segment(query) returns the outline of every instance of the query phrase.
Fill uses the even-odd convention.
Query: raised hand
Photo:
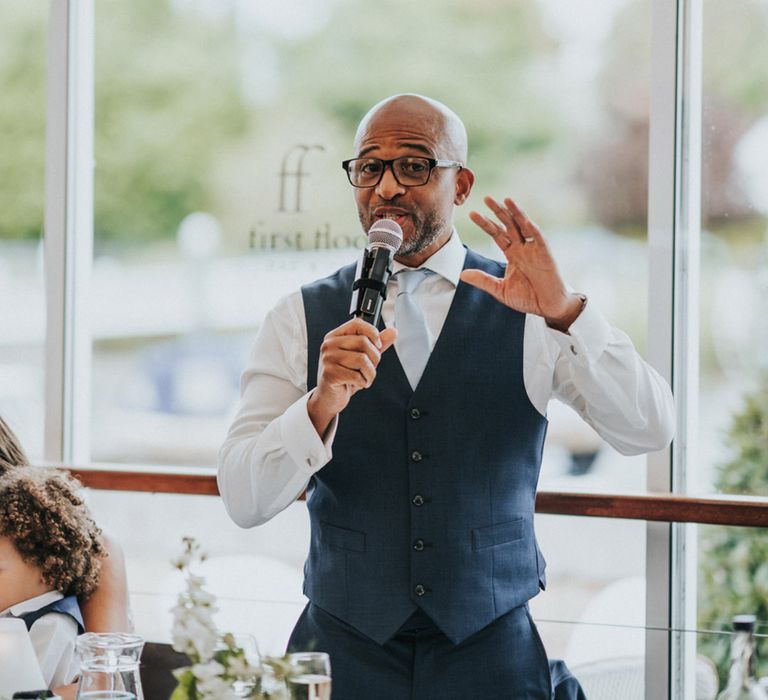
[[[354,318],[326,334],[320,350],[317,387],[307,406],[310,419],[319,435],[323,436],[334,417],[344,409],[353,395],[359,390],[370,387],[376,377],[376,369],[383,353],[394,343],[397,333],[395,329],[386,329],[380,333],[373,325],[358,318]]]
[[[515,310],[544,317],[550,326],[565,332],[579,314],[583,306],[583,297],[568,292],[545,240],[538,228],[515,203],[511,198],[505,198],[503,206],[491,197],[485,197],[484,202],[499,220],[494,220],[474,211],[470,213],[470,219],[492,237],[506,257],[507,265],[505,276],[500,279],[479,270],[464,270],[460,279],[492,295],[498,301]]]

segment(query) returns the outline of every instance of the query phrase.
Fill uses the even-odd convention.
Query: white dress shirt
[[[321,440],[310,421],[307,410],[307,337],[302,294],[298,291],[280,300],[266,317],[256,339],[241,381],[241,397],[237,413],[219,453],[218,486],[230,517],[243,528],[263,524],[294,501],[304,491],[312,475],[330,461],[337,422],[344,419],[342,410]],[[674,422],[673,400],[667,382],[638,355],[626,334],[610,326],[591,302],[587,304],[566,334],[549,328],[542,317],[528,314],[525,319],[523,368],[525,389],[533,406],[545,416],[549,399],[554,396],[571,407],[606,441],[623,454],[637,454],[664,448],[671,441]],[[447,316],[467,254],[455,231],[450,240],[422,265],[436,273],[420,284],[414,295],[426,318],[432,349]],[[382,307],[382,318],[387,327],[392,327],[397,283],[390,278],[387,298]],[[404,267],[395,260],[393,273]]]
[[[52,612],[43,616],[33,623],[29,631],[30,637],[44,678],[49,689],[71,684],[79,675],[79,660],[75,645],[78,630],[76,622],[67,614]],[[35,611],[64,597],[59,591],[51,591],[14,605],[0,613],[0,617],[19,617],[24,614]]]

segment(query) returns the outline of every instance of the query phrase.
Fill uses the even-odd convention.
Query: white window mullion
[[[675,263],[674,386],[678,418],[677,435],[673,452],[672,488],[675,493],[688,494],[691,486],[695,486],[693,470],[698,466],[699,360],[699,310],[701,190],[702,44],[702,0],[684,0],[678,46],[678,135],[676,224],[675,247]],[[675,524],[673,528],[672,585],[672,630],[692,630],[696,628],[697,591],[697,525]],[[671,639],[671,661],[673,685],[670,697],[681,700],[695,700],[696,635],[683,632],[673,632]]]
[[[88,307],[93,238],[93,0],[49,0],[48,72],[48,96],[46,150],[45,256],[46,266],[46,386],[45,459],[53,462],[82,463],[89,461],[90,391],[90,312]]]
[[[46,137],[45,209],[44,237],[46,300],[46,369],[44,458],[58,462],[64,460],[64,436],[66,432],[64,416],[64,357],[65,335],[64,327],[66,290],[65,291],[66,251],[65,241],[67,192],[66,185],[67,119],[67,65],[69,38],[69,18],[68,3],[50,0],[49,5],[47,106]]]
[[[651,87],[649,153],[648,243],[649,247],[649,288],[648,349],[650,362],[668,381],[673,382],[674,263],[677,128],[677,75],[678,3],[667,0],[653,0]],[[650,700],[670,697],[670,636],[668,632],[671,622],[671,526],[663,523],[646,523],[646,642],[645,697]],[[672,489],[671,449],[648,455],[647,485],[648,491],[666,493]]]
[[[670,380],[675,393],[677,420],[674,448],[648,457],[648,490],[686,494],[689,489],[689,466],[695,466],[698,405],[698,335],[701,145],[701,0],[680,0],[676,3],[654,0],[652,92],[649,179],[649,239],[650,251],[649,346],[652,363]],[[646,653],[646,698],[668,697],[677,700],[692,700],[695,696],[695,636],[674,630],[696,629],[696,526],[647,524],[647,540]]]

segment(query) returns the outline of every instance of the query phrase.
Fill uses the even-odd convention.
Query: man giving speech
[[[306,490],[312,533],[303,589],[309,600],[293,632],[289,646],[331,653],[334,700],[551,698],[552,684],[546,655],[526,602],[545,587],[545,562],[534,535],[534,502],[547,423],[546,406],[552,396],[572,407],[610,444],[625,455],[663,449],[672,439],[673,407],[669,386],[636,352],[625,334],[611,327],[584,294],[568,291],[541,232],[512,199],[485,198],[489,213],[469,215],[503,252],[505,265],[464,248],[453,222],[454,208],[466,202],[475,178],[467,163],[467,134],[462,122],[446,105],[411,93],[384,99],[367,113],[357,129],[353,157],[344,163],[365,232],[381,219],[395,220],[404,237],[395,257],[378,328],[349,314],[355,263],[282,299],[265,319],[243,377],[240,407],[220,453],[219,487],[230,516],[247,528],[266,522]]]

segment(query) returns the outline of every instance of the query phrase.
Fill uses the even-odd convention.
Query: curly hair
[[[7,537],[13,543],[23,560],[39,568],[46,585],[66,595],[73,594],[87,596],[97,587],[101,565],[101,560],[105,553],[100,537],[101,532],[77,491],[79,483],[65,473],[55,469],[29,467],[24,469],[12,469],[0,475],[0,535]]]
[[[0,475],[4,474],[9,469],[16,466],[25,466],[29,465],[29,461],[16,435],[0,416]]]

